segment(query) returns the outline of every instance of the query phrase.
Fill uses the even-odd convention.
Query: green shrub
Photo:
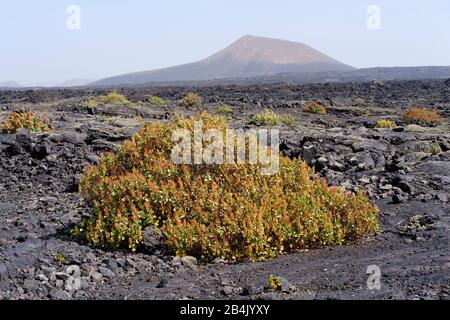
[[[81,108],[82,107],[89,108],[94,108],[98,106],[98,102],[97,101],[93,99],[88,99],[90,100],[85,100],[80,103]]]
[[[228,115],[233,113],[233,111],[231,107],[227,105],[221,105],[218,109],[218,113],[224,115]]]
[[[273,126],[277,125],[281,117],[271,110],[264,110],[264,111],[258,114],[253,115],[252,120],[260,125],[265,126]]]
[[[35,132],[46,132],[51,131],[51,126],[49,120],[40,116],[36,113],[31,112],[26,110],[21,110],[16,112],[12,112],[6,120],[5,120],[0,128],[0,131],[4,133],[8,133],[12,134],[17,132],[19,129],[24,128],[30,131]]]
[[[271,110],[266,109],[260,113],[252,116],[252,120],[258,124],[264,126],[274,126],[281,123],[287,126],[291,126],[295,124],[295,119],[293,116],[289,115],[281,115],[281,116],[277,114]]]
[[[134,251],[142,241],[142,231],[148,226],[159,228],[165,237],[167,249],[180,256],[190,255],[209,260],[219,257],[234,260],[261,260],[302,248],[346,243],[364,235],[378,230],[378,209],[370,203],[364,193],[351,194],[327,185],[325,181],[315,176],[303,160],[280,157],[280,172],[271,176],[260,175],[261,165],[246,164],[202,165],[175,165],[170,158],[173,146],[172,135],[175,129],[183,128],[193,133],[195,121],[202,121],[204,131],[213,128],[225,131],[228,127],[221,116],[202,115],[187,119],[179,117],[169,123],[148,123],[131,140],[124,143],[117,153],[104,155],[98,165],[86,169],[80,185],[80,191],[93,210],[93,217],[85,220],[72,233],[89,241],[92,245],[109,248],[127,247]]]
[[[425,108],[427,107],[415,106],[417,107],[412,107],[405,112],[403,116],[403,120],[408,123],[420,124],[429,125],[437,125],[442,123],[444,119],[442,115],[435,111]]]
[[[131,103],[130,102],[125,96],[120,94],[116,91],[111,91],[105,95],[97,97],[97,101],[102,104],[111,105],[128,105]]]
[[[354,103],[358,104],[362,104],[366,103],[366,100],[362,98],[356,97],[358,98],[354,98],[353,101]]]
[[[327,112],[325,107],[320,104],[316,102],[309,102],[303,109],[303,111],[309,113],[325,115]]]
[[[282,289],[282,279],[283,278],[272,275],[271,274],[268,278],[267,284],[267,288],[273,291],[281,291]]]
[[[378,120],[376,124],[376,128],[393,128],[397,127],[397,125],[395,121],[384,119],[380,119],[382,120]]]
[[[440,147],[435,145],[432,145],[430,149],[430,153],[435,154],[437,154],[441,152],[442,151]]]
[[[282,123],[287,126],[292,126],[294,125],[296,121],[294,117],[290,115],[282,115],[280,118],[281,123]]]
[[[167,101],[157,96],[151,96],[146,100],[152,105],[157,105],[162,106],[167,104]]]
[[[192,92],[190,92],[178,102],[180,106],[189,107],[200,107],[203,105],[203,101],[201,97],[197,94]]]
[[[64,264],[66,260],[66,258],[64,254],[62,253],[58,253],[56,254],[55,254],[54,258],[55,262],[59,263],[60,264]]]
[[[232,115],[233,111],[231,107],[227,105],[223,105],[218,108],[218,113],[227,121],[232,119]]]

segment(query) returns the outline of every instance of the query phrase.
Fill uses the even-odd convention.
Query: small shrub
[[[376,128],[393,128],[397,127],[397,125],[395,121],[384,119],[380,119],[382,120],[378,120],[376,124]]]
[[[252,116],[252,120],[260,125],[265,126],[273,126],[277,125],[281,117],[271,110],[264,110],[264,111],[258,114],[256,114]]]
[[[101,123],[102,121],[103,123],[112,121],[114,118],[114,117],[106,115],[101,115],[99,119]]]
[[[24,128],[30,131],[37,132],[46,132],[51,131],[50,121],[45,118],[41,118],[38,114],[25,110],[21,110],[16,112],[11,113],[7,119],[3,123],[0,129],[2,132],[11,134],[16,133],[19,129]]]
[[[413,107],[409,109],[405,112],[403,116],[403,120],[408,123],[420,124],[425,125],[435,125],[439,124],[443,122],[443,116],[439,113],[435,111],[428,109],[424,107],[419,106],[417,107]]]
[[[63,264],[66,260],[65,255],[62,253],[59,253],[55,254],[54,258],[55,262],[60,263],[58,264]]]
[[[267,287],[269,290],[276,291],[281,291],[282,289],[282,279],[283,278],[272,275],[268,276]]]
[[[355,99],[354,97],[353,102],[357,104],[362,104],[366,103],[366,100],[362,98],[358,97],[356,98]]]
[[[312,170],[302,160],[280,157],[279,173],[271,176],[260,175],[261,165],[248,164],[196,165],[176,165],[170,160],[173,146],[172,135],[175,129],[184,128],[193,134],[195,121],[202,121],[204,131],[213,128],[225,131],[228,127],[222,117],[203,114],[193,118],[178,117],[168,123],[147,123],[131,140],[124,143],[117,153],[104,155],[98,165],[87,168],[80,183],[80,192],[93,209],[92,217],[84,220],[73,231],[73,235],[84,238],[93,245],[108,248],[127,247],[135,251],[142,241],[144,229],[150,226],[159,228],[165,237],[167,249],[179,256],[190,255],[209,260],[219,257],[231,260],[261,260],[302,248],[345,243],[366,234],[378,230],[378,209],[370,203],[364,193],[351,194],[327,185],[325,181],[314,175]]]
[[[440,147],[435,145],[432,145],[430,149],[430,153],[435,154],[437,154],[441,152],[442,151]]]
[[[90,100],[85,100],[80,103],[81,108],[82,107],[89,108],[94,108],[98,106],[98,102],[97,101],[93,99],[88,99]]]
[[[218,108],[218,114],[219,114],[227,121],[232,119],[232,115],[233,111],[231,107],[227,105],[223,105]]]
[[[292,126],[294,125],[296,121],[294,117],[290,115],[283,115],[280,117],[280,121],[285,125],[288,126]]]
[[[203,103],[202,97],[193,92],[190,92],[178,102],[180,106],[189,107],[201,107]]]
[[[274,126],[281,123],[287,126],[291,126],[295,124],[295,118],[292,116],[287,114],[285,115],[281,115],[281,116],[270,110],[264,110],[264,111],[258,114],[253,115],[252,120],[260,125],[265,126]]]
[[[111,91],[105,95],[97,97],[97,101],[102,104],[117,105],[128,105],[131,103],[130,102],[125,96],[120,94],[116,91]]]
[[[167,101],[157,96],[151,96],[146,100],[152,105],[162,106],[167,104]]]
[[[224,115],[228,115],[232,113],[233,113],[233,111],[231,107],[227,105],[223,105],[218,108],[218,113]]]
[[[320,104],[316,102],[309,102],[303,109],[304,112],[310,113],[319,114],[323,115],[327,113],[326,108]]]

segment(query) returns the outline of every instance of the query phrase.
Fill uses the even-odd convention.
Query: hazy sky
[[[0,81],[14,80],[24,85],[50,85],[76,78],[96,79],[128,72],[146,70],[191,62],[204,58],[228,45],[243,35],[250,34],[303,42],[347,64],[357,67],[439,65],[450,65],[450,0],[317,0],[313,1],[293,0],[122,0],[57,0],[16,0],[12,1],[0,0]],[[78,5],[81,10],[81,30],[68,30],[66,9],[71,5]],[[367,8],[371,5],[377,5],[381,10],[381,30],[370,30],[367,26]]]

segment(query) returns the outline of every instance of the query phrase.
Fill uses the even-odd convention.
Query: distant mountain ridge
[[[446,83],[450,83],[450,66],[419,66],[415,67],[386,67],[364,68],[347,71],[316,72],[312,73],[283,73],[271,76],[267,76],[255,78],[252,81],[256,83],[279,82],[289,82],[301,84],[312,83],[343,82],[369,82],[374,80],[391,81],[409,81],[420,80],[447,79]],[[229,82],[249,82],[250,80],[239,79],[239,81],[230,79]]]
[[[273,75],[288,72],[313,72],[336,71],[349,71],[355,69],[324,54],[305,44],[283,40],[260,37],[248,35],[243,37],[224,49],[201,61],[162,69],[132,73],[104,79],[92,83],[92,85],[106,86],[115,85],[135,85],[155,82],[178,81],[198,81],[231,78],[246,78]]]
[[[85,79],[79,78],[81,79],[73,79],[65,81],[57,85],[56,87],[70,87],[85,86],[93,82],[95,80],[91,79]]]
[[[23,87],[20,84],[14,81],[7,81],[5,82],[0,82],[0,88],[18,88]]]
[[[135,84],[113,85],[110,87],[136,87],[159,86],[163,87],[168,86],[216,86],[239,85],[258,85],[278,83],[285,83],[297,85],[311,84],[314,83],[320,84],[327,83],[357,83],[377,81],[407,81],[430,80],[444,80],[447,85],[450,86],[450,66],[422,66],[420,67],[381,67],[357,69],[349,71],[308,72],[296,73],[281,73],[273,75],[245,78],[228,78],[211,80],[193,81],[165,81],[142,84]]]

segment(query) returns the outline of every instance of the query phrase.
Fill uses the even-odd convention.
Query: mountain
[[[0,82],[0,88],[16,88],[23,87],[20,84],[14,81],[7,81],[5,82]]]
[[[290,72],[298,73],[303,72],[349,71],[354,69],[310,47],[305,44],[283,40],[259,37],[249,35],[243,37],[226,48],[201,61],[163,69],[126,74],[97,81],[91,84],[100,86],[144,84],[154,82],[179,81],[197,81],[217,79],[258,77]]]
[[[63,82],[55,86],[58,87],[70,87],[85,86],[93,82],[95,80],[91,79],[72,79]]]
[[[282,73],[274,75],[257,77],[250,79],[228,79],[208,81],[208,84],[215,85],[240,84],[251,84],[274,83],[280,82],[300,84],[315,83],[344,82],[370,82],[375,80],[386,81],[409,81],[420,80],[443,79],[450,85],[450,66],[418,66],[416,67],[386,67],[364,68],[347,71],[306,72],[302,73]],[[203,84],[200,82],[194,84],[198,85]]]

